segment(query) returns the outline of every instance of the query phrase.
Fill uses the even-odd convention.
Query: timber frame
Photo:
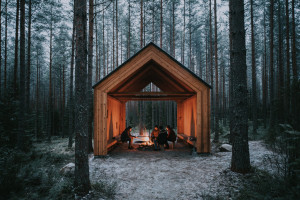
[[[196,145],[197,153],[210,153],[210,86],[191,71],[153,43],[150,43],[92,87],[94,90],[94,156],[101,156],[107,155],[108,144],[124,130],[126,125],[126,102],[130,100],[174,100],[177,104],[177,133],[195,137],[197,138]],[[141,92],[143,88],[147,86],[151,82],[160,88],[161,92]]]

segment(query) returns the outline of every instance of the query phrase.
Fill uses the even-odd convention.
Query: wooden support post
[[[196,134],[195,134],[197,139],[196,141],[196,145],[197,153],[201,153],[203,150],[203,133],[202,126],[203,128],[202,121],[203,116],[202,113],[202,102],[203,104],[202,97],[202,92],[197,92],[196,105]]]

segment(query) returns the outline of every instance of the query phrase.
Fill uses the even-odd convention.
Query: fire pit
[[[153,145],[150,139],[149,140],[149,136],[139,136],[136,138],[137,140],[133,142],[136,143],[140,144],[138,148],[136,149],[143,151],[153,151]]]

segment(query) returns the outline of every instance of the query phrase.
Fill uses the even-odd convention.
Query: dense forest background
[[[75,63],[76,37],[74,23],[74,1],[63,0],[0,0],[0,7],[0,132],[1,154],[5,154],[0,164],[14,162],[24,155],[11,153],[16,149],[30,153],[33,143],[44,141],[50,142],[53,136],[68,138],[68,147],[72,149],[74,134],[74,123],[75,86]],[[211,85],[211,133],[215,142],[219,142],[219,136],[231,125],[232,107],[231,100],[232,94],[232,81],[230,66],[232,62],[230,55],[232,35],[230,33],[229,1],[225,0],[214,1],[210,0],[165,0],[161,1],[153,0],[90,0],[87,6],[88,14],[87,55],[87,86],[86,97],[89,104],[88,119],[89,151],[92,152],[93,119],[92,106],[93,85],[105,77],[151,41],[172,56],[205,81]],[[300,1],[277,0],[273,1],[253,0],[245,0],[244,10],[246,35],[247,93],[249,132],[250,138],[266,138],[270,141],[276,142],[279,136],[283,136],[282,128],[287,131],[283,141],[294,139],[299,142],[299,134],[289,134],[291,130],[300,130],[300,93],[299,70],[300,56],[299,35]],[[151,129],[155,124],[176,126],[176,103],[169,101],[127,102],[127,124],[137,128],[140,132],[144,129]],[[2,172],[8,176],[18,175],[19,165]],[[150,84],[143,91],[160,91],[155,85]],[[291,159],[295,161],[299,154],[294,152]],[[299,143],[293,143],[292,148],[297,149]],[[259,127],[267,131],[263,133],[258,131]],[[3,187],[1,192],[8,188]]]

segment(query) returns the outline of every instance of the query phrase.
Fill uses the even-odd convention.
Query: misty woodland
[[[0,0],[0,200],[15,199],[91,199],[189,199],[300,199],[300,82],[299,78],[300,48],[300,1],[291,0],[73,0]]]

